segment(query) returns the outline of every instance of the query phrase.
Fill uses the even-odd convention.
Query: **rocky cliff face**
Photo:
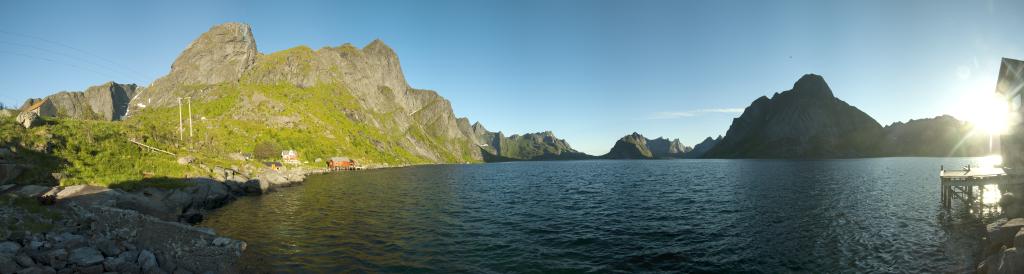
[[[177,97],[193,97],[193,104],[238,100],[223,106],[230,110],[221,116],[208,118],[262,124],[242,127],[252,132],[261,127],[292,129],[338,141],[341,152],[384,153],[398,162],[459,162],[484,160],[484,154],[515,159],[531,159],[575,151],[558,138],[529,135],[505,137],[488,132],[480,124],[470,125],[468,120],[455,117],[450,102],[433,91],[413,88],[406,82],[399,59],[394,50],[380,40],[375,40],[361,48],[348,44],[314,50],[303,46],[267,54],[258,54],[249,25],[229,23],[214,27],[191,43],[173,65],[169,74],[159,79],[132,101],[132,108],[146,111],[176,106]],[[355,145],[370,146],[370,151]]]
[[[654,140],[648,139],[638,133],[634,132],[619,139],[614,145],[610,152],[600,157],[608,159],[643,159],[666,158],[682,158],[685,153],[690,151],[692,148],[684,146],[680,143],[678,139],[671,140],[665,139],[660,137]]]
[[[883,136],[882,127],[872,118],[858,109],[835,97],[823,78],[812,73],[800,78],[790,90],[775,94],[772,98],[762,96],[747,107],[739,118],[735,118],[723,140],[708,151],[705,157],[718,158],[830,158],[859,157],[877,155],[877,143]]]
[[[684,154],[684,158],[701,158],[719,142],[724,138],[720,135],[714,139],[709,136],[700,143],[694,146],[692,150]]]
[[[140,93],[138,98],[132,101],[133,109],[142,106],[165,107],[176,105],[178,97],[185,97],[194,96],[204,98],[215,96],[215,94],[204,94],[211,89],[207,85],[237,82],[245,71],[251,67],[259,56],[250,26],[239,23],[226,23],[213,27],[190,43],[182,53],[173,63],[169,74],[154,81],[148,91]]]
[[[27,108],[31,105],[43,100],[46,100],[40,107],[40,115],[44,116],[77,119],[88,119],[113,121],[122,119],[126,114],[131,99],[140,88],[134,84],[121,84],[113,82],[108,82],[103,84],[87,88],[84,92],[70,91],[59,92],[41,99],[29,99],[22,108]]]
[[[975,133],[971,125],[948,115],[944,115],[932,118],[912,120],[905,123],[899,122],[884,127],[884,139],[880,142],[882,155],[891,156],[917,156],[948,157],[983,156],[999,152],[998,142],[994,140],[990,143],[989,136],[979,133]]]

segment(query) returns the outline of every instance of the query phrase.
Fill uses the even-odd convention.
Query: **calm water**
[[[244,270],[256,272],[643,272],[960,272],[972,270],[979,248],[981,222],[958,208],[946,214],[939,206],[938,165],[959,166],[977,159],[885,158],[823,161],[727,160],[582,161],[430,166],[344,173],[311,177],[302,185],[260,197],[244,198],[213,213],[203,225],[214,228],[219,233],[247,241],[249,246],[243,257]]]

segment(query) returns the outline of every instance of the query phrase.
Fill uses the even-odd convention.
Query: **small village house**
[[[300,164],[299,158],[297,152],[294,150],[286,150],[281,153],[282,158],[282,162],[286,164]]]
[[[282,167],[283,169],[283,164],[279,162],[264,162],[263,164],[267,167],[273,170],[277,171],[281,170]]]
[[[356,165],[355,161],[349,158],[345,157],[333,157],[328,160],[327,165],[328,163],[328,168],[333,169],[338,169],[347,170],[354,169]]]
[[[56,107],[47,99],[38,99],[36,102],[34,98],[32,102],[21,110],[24,111],[32,112],[40,116],[51,117],[56,117],[57,113]]]

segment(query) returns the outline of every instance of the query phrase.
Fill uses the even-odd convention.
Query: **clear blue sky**
[[[78,90],[110,80],[146,85],[169,71],[170,64],[189,42],[215,24],[238,20],[252,25],[260,52],[268,53],[303,44],[316,48],[349,42],[361,46],[378,37],[397,50],[409,82],[416,88],[433,89],[451,101],[456,113],[508,134],[551,130],[578,149],[593,154],[604,154],[620,136],[636,131],[652,138],[659,136],[679,138],[689,146],[710,135],[724,134],[737,112],[759,96],[788,89],[803,73],[823,74],[837,96],[867,112],[883,124],[956,112],[952,105],[967,92],[991,92],[1000,57],[1024,58],[1024,1],[963,1],[466,1],[462,2],[412,1],[235,2],[231,1],[3,1],[0,11],[0,103],[19,106],[28,97],[40,97],[62,90]]]

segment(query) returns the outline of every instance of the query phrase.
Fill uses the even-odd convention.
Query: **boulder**
[[[21,247],[21,245],[15,242],[11,241],[6,241],[4,242],[0,242],[0,255],[6,255],[11,256],[13,257],[18,251]]]
[[[71,251],[68,257],[68,262],[80,266],[87,266],[99,264],[103,262],[104,258],[100,251],[93,247],[79,247]]]
[[[269,192],[270,188],[270,185],[268,181],[259,179],[253,179],[244,183],[243,186],[246,193],[253,194],[263,194]]]
[[[53,274],[57,273],[54,267],[48,266],[34,266],[36,267],[32,267],[24,269],[23,269],[17,272],[19,274]]]
[[[38,114],[29,111],[25,111],[18,115],[16,118],[17,123],[21,125],[26,128],[30,128],[42,125],[43,121]]]
[[[16,164],[10,163],[0,163],[0,185],[6,184],[12,182],[16,178],[22,173],[23,169],[22,167]]]
[[[144,271],[149,272],[156,269],[158,266],[156,256],[151,252],[147,250],[143,250],[139,253],[139,257],[137,259],[137,263],[141,266]]]
[[[85,266],[76,267],[75,272],[82,274],[100,274],[104,273],[104,266],[101,264],[95,264],[97,265]]]
[[[990,251],[993,247],[997,248],[1000,246],[1012,246],[1016,235],[1024,225],[1024,218],[1016,218],[1007,221],[1004,223],[998,222],[989,227],[988,238]]]
[[[9,256],[4,254],[0,254],[0,274],[6,274],[15,273],[20,267],[15,261],[12,256]]]
[[[96,241],[95,245],[98,250],[103,253],[104,256],[111,257],[116,256],[121,253],[121,249],[114,241],[107,239]]]
[[[177,159],[177,163],[181,165],[187,165],[192,163],[195,162],[196,158],[192,156],[182,156]]]
[[[1022,261],[1021,254],[1018,254],[1016,248],[1009,248],[1000,253],[1001,258],[999,263],[994,270],[995,273],[1006,273],[1011,274],[1020,273],[1024,273],[1024,261]],[[989,268],[989,272],[993,272],[993,269]]]
[[[24,254],[22,254],[14,257],[15,260],[20,266],[25,267],[30,267],[35,266],[35,264],[34,260],[30,257]]]
[[[19,196],[33,198],[38,197],[46,193],[52,189],[52,187],[37,185],[25,185],[13,193]]]
[[[46,263],[55,268],[62,268],[66,265],[68,256],[68,252],[64,249],[57,249],[46,253]]]

